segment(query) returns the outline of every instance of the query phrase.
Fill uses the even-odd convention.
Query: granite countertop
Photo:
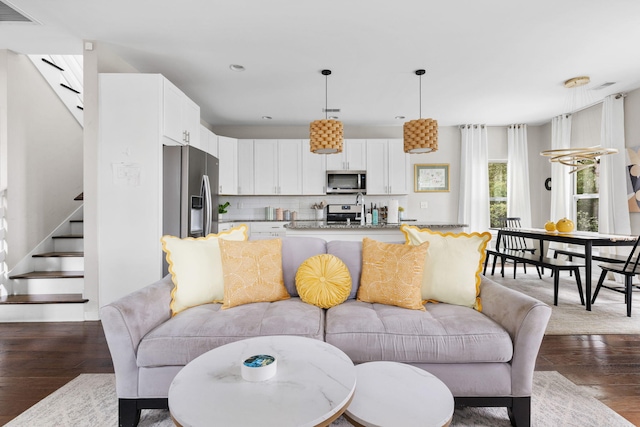
[[[285,228],[294,229],[343,229],[356,230],[363,229],[367,230],[374,229],[399,229],[402,223],[395,223],[372,225],[373,224],[360,225],[359,222],[347,224],[346,222],[335,222],[317,221],[311,220],[307,221],[303,220],[302,221],[298,220],[285,225]],[[408,225],[412,225],[421,228],[463,228],[469,225],[463,224],[437,223],[424,223],[412,222]]]

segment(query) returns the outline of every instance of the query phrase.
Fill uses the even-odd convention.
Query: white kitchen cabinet
[[[269,239],[286,237],[286,230],[285,225],[289,223],[289,221],[269,221],[267,222],[251,222],[251,228],[250,239],[253,240]]]
[[[278,194],[277,163],[278,165],[278,140],[270,140],[262,139],[254,141],[254,160],[255,182],[254,190],[256,195],[273,195]]]
[[[388,167],[389,171],[388,180],[388,186],[389,194],[409,194],[411,187],[411,180],[410,171],[411,173],[409,154],[404,152],[404,143],[402,139],[390,139],[388,142]]]
[[[408,168],[409,162],[408,155],[404,153],[402,140],[392,139],[394,140],[373,139],[375,140],[367,140],[367,195],[400,194],[408,194],[409,185],[408,184]]]
[[[166,144],[177,144],[184,145],[191,144],[197,146],[200,135],[200,107],[185,95],[181,90],[168,80],[163,78],[163,134]]]
[[[260,140],[254,140],[254,170],[255,176],[254,195],[302,195],[302,140]]]
[[[326,155],[326,170],[351,170],[362,171],[366,170],[366,155],[367,149],[366,140],[360,140],[348,139],[343,141],[343,151],[340,153]]]
[[[322,195],[326,194],[326,155],[316,154],[310,151],[309,146],[309,140],[302,140],[302,195]]]
[[[303,145],[301,140],[278,140],[278,164],[277,168],[278,174],[278,194],[287,195],[298,195],[302,194],[302,149]]]
[[[197,147],[206,152],[218,158],[218,145],[217,136],[210,130],[204,126],[200,124],[200,139]]]
[[[237,162],[238,188],[238,195],[251,195],[255,194],[254,181],[254,140],[243,140],[241,139],[237,141],[237,151],[238,155]]]
[[[218,148],[219,170],[219,189],[218,193],[221,195],[236,195],[238,191],[238,170],[237,143],[236,139],[223,136],[217,136]]]

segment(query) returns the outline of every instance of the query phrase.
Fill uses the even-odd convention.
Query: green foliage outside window
[[[578,197],[586,195],[597,195],[599,192],[599,164],[592,167],[588,167],[577,172],[575,177],[576,181],[575,193],[576,197],[576,228],[580,231],[587,231],[598,232],[598,209],[599,201],[598,197]]]
[[[502,225],[500,219],[507,217],[507,204],[506,200],[507,196],[507,163],[503,162],[497,163],[489,163],[489,185],[490,207],[490,227],[501,227]]]

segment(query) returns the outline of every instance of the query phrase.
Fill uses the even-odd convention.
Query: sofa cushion
[[[296,288],[295,279],[296,274],[299,267],[305,260],[313,256],[326,253],[327,242],[323,239],[312,237],[286,237],[282,239],[282,260],[284,284],[288,292],[291,296],[299,296]]]
[[[282,243],[280,239],[271,239],[269,240],[245,241],[244,242],[223,240],[219,241],[224,275],[224,301],[222,309],[226,309],[245,304],[260,302],[272,302],[291,298],[284,286],[282,270]]]
[[[285,300],[271,303],[256,303],[243,305],[227,310],[221,310],[221,304],[209,304],[191,308],[180,313],[157,327],[145,336],[138,347],[137,356],[137,363],[139,367],[165,366],[170,365],[182,366],[209,350],[225,344],[247,338],[269,335],[294,335],[324,340],[324,310],[302,302],[298,297]]]
[[[349,295],[349,299],[355,299],[359,288],[362,268],[362,241],[341,241],[338,240],[326,242],[326,253],[334,255],[343,261],[349,270],[352,281],[352,287]]]
[[[232,240],[247,240],[248,227],[244,224],[226,231],[216,234],[210,234],[203,238],[182,238],[166,235],[161,238],[162,246],[165,253],[174,286],[170,307],[173,315],[187,308],[213,302],[222,302],[224,294],[224,282],[219,244],[219,239]]]
[[[408,363],[462,363],[507,362],[511,360],[513,353],[512,341],[508,333],[499,325],[482,313],[468,307],[439,303],[428,303],[426,311],[411,310],[388,305],[367,303],[348,299],[345,303],[327,310],[325,340],[343,351],[356,363],[386,360]]]
[[[491,239],[491,234],[487,232],[481,233],[442,233],[403,224],[400,229],[405,235],[407,243],[411,245],[418,245],[426,242],[430,243],[425,262],[424,274],[422,282],[422,295],[423,299],[473,307],[481,311],[480,289],[482,269],[486,254],[485,249],[487,244]]]
[[[414,246],[381,242],[365,237],[362,242],[363,252],[363,261],[361,281],[356,300],[365,302],[387,304],[405,308],[424,311],[421,295],[421,285],[425,259],[429,243]]]
[[[320,254],[309,258],[301,264],[296,275],[296,287],[301,298],[304,302],[315,305],[321,308],[330,308],[343,302],[348,298],[351,288],[351,279],[348,268],[341,260],[333,255],[327,254]]]

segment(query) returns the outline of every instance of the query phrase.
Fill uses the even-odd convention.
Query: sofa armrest
[[[482,312],[505,328],[512,338],[514,351],[511,363],[512,375],[512,395],[516,397],[531,396],[533,374],[538,353],[552,310],[548,305],[529,296],[503,286],[483,276],[481,286]]]
[[[170,308],[171,292],[174,287],[169,274],[162,279],[101,308],[100,313],[103,327],[115,370],[117,394],[119,398],[138,398],[138,369],[136,359],[137,349],[143,337],[160,324],[170,319],[171,315]]]

